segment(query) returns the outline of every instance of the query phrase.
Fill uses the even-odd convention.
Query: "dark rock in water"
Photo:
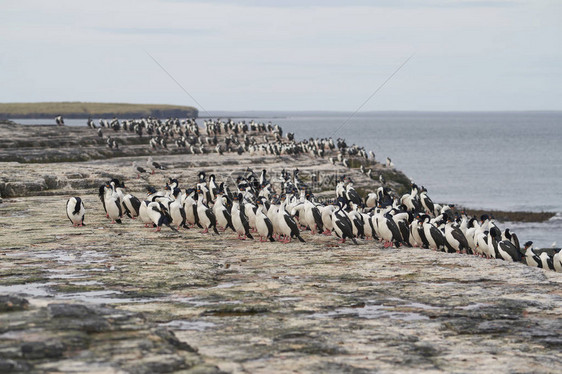
[[[0,295],[0,312],[4,312],[19,311],[27,309],[29,305],[29,303],[26,299],[16,296],[4,295]]]

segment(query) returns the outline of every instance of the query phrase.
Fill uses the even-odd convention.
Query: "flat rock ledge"
[[[87,373],[136,373],[140,374],[180,372],[186,373],[220,373],[217,367],[205,365],[195,349],[184,342],[179,341],[171,330],[147,322],[142,314],[120,310],[104,306],[73,303],[48,303],[44,306],[38,306],[21,297],[0,294],[0,373],[30,373],[76,372]]]

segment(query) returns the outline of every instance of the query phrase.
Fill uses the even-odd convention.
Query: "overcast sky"
[[[562,0],[460,0],[357,0],[219,1],[143,0],[49,1],[1,0],[0,9],[0,102],[75,101],[154,103],[190,105],[209,110],[330,110],[353,111],[413,53],[412,59],[361,110],[562,110]],[[200,107],[146,54],[151,55],[200,103]]]

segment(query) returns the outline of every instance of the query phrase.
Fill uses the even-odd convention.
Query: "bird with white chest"
[[[228,228],[234,231],[236,231],[232,223],[232,218],[230,213],[225,205],[224,200],[224,196],[222,191],[217,191],[216,196],[215,203],[212,208],[216,218],[217,222],[217,226],[222,228],[224,232]]]
[[[179,231],[180,227],[188,228],[186,224],[186,215],[184,207],[182,203],[181,192],[180,188],[176,187],[172,190],[173,201],[168,203],[168,210],[169,214],[172,219],[172,223]]]
[[[112,224],[116,223],[121,224],[122,212],[121,204],[118,192],[116,190],[116,184],[113,180],[112,182],[108,183],[103,186],[103,204],[106,211],[107,217],[112,220]],[[101,193],[101,187],[100,190]]]
[[[269,218],[265,214],[263,210],[265,208],[263,204],[263,200],[258,198],[257,203],[257,209],[255,215],[256,229],[260,237],[260,242],[266,241],[267,239],[274,243],[275,239],[273,237],[274,232],[273,229],[273,224]]]
[[[235,230],[238,235],[238,239],[245,240],[246,238],[253,239],[253,237],[250,232],[250,227],[247,218],[245,214],[245,210],[240,203],[243,201],[243,197],[241,193],[233,195],[233,199],[231,211],[232,224]]]
[[[85,226],[84,222],[85,210],[84,203],[80,197],[72,197],[67,201],[66,208],[66,212],[69,219],[73,224],[74,227]]]
[[[217,235],[219,233],[216,224],[216,218],[213,212],[203,200],[203,192],[200,188],[197,191],[197,212],[199,219],[199,223],[204,229],[203,233],[207,233],[211,227]]]

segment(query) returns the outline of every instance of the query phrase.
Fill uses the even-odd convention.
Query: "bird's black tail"
[[[298,238],[300,242],[305,242],[305,240],[299,235],[301,234],[297,235],[297,239]]]
[[[118,219],[114,221],[117,223],[120,224],[122,224],[122,223],[121,219]]]
[[[275,242],[275,238],[274,240],[273,236],[269,236],[268,238],[271,242]]]
[[[215,224],[213,227],[214,232],[218,235],[220,235],[220,234]]]

